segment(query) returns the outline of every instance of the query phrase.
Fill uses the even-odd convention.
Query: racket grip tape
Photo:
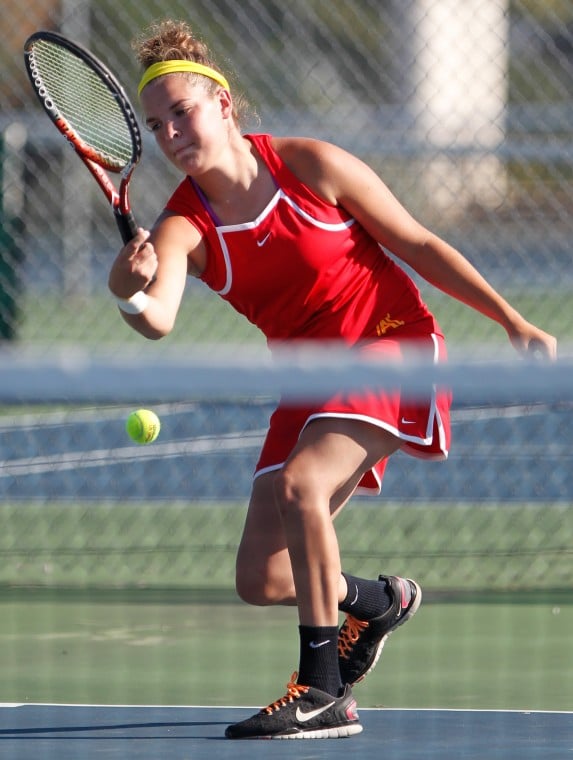
[[[124,244],[126,244],[136,236],[138,227],[134,216],[132,212],[123,213],[119,209],[114,210],[115,218]]]

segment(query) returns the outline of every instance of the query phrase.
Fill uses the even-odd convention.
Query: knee
[[[247,569],[237,568],[235,583],[237,593],[240,599],[248,604],[255,606],[266,606],[282,604],[288,604],[294,597],[294,591],[291,579],[278,576],[271,576],[267,570],[258,570],[254,566]]]
[[[273,596],[270,589],[264,584],[253,582],[253,579],[245,577],[241,575],[237,575],[236,580],[236,591],[240,599],[247,604],[255,606],[269,606],[273,604]]]
[[[294,517],[302,518],[315,512],[318,506],[324,503],[327,498],[321,491],[320,483],[314,483],[312,473],[307,471],[303,474],[292,472],[287,466],[275,474],[274,485],[275,502],[283,520]]]
[[[276,475],[273,482],[274,492],[276,504],[283,518],[285,511],[289,511],[301,509],[304,500],[303,496],[304,492],[304,484],[292,473],[287,468],[283,467]]]
[[[245,603],[260,607],[265,607],[275,604],[290,604],[295,597],[291,566],[285,567],[283,562],[273,562],[272,558],[261,565],[255,558],[248,559],[244,562],[238,560],[235,578],[235,586],[238,595]]]

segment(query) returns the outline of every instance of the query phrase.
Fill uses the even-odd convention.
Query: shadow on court
[[[140,760],[198,760],[218,758],[267,758],[272,753],[272,758],[347,758],[350,752],[355,758],[383,758],[387,760],[457,759],[474,760],[560,760],[573,755],[573,713],[443,710],[361,710],[360,714],[364,729],[363,733],[350,739],[275,742],[231,741],[224,738],[224,729],[227,724],[247,717],[254,711],[250,708],[71,706],[67,705],[14,705],[0,707],[0,757],[5,758],[57,758],[61,760],[104,758],[136,758]]]

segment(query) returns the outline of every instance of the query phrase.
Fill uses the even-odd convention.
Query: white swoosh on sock
[[[325,641],[319,642],[311,641],[309,644],[310,648],[317,649],[322,647],[329,643],[330,643],[330,639]]]

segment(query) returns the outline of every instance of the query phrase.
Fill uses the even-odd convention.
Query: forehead
[[[147,113],[163,108],[169,108],[182,100],[191,100],[202,99],[208,94],[209,85],[202,81],[206,78],[191,74],[178,72],[161,76],[147,84],[141,93],[140,100],[143,110]]]

